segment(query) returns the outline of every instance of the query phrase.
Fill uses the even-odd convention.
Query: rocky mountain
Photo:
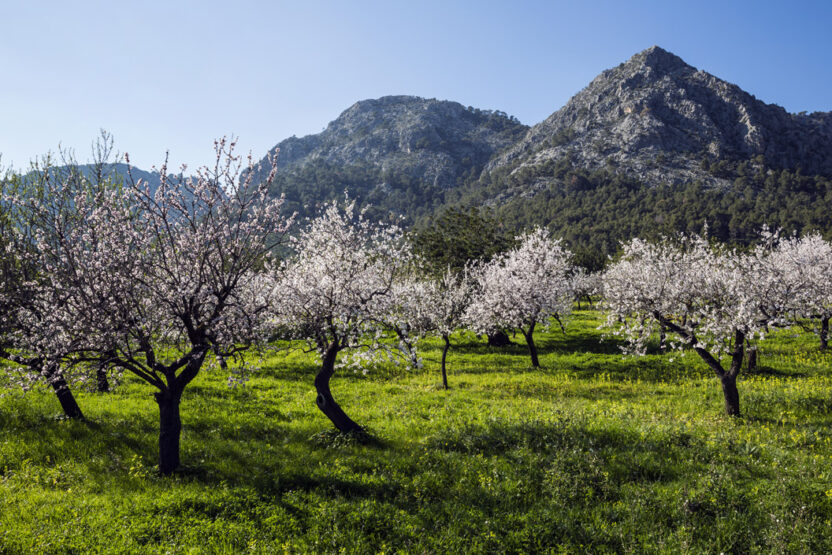
[[[778,106],[764,103],[738,87],[691,66],[675,55],[655,46],[635,55],[623,64],[603,72],[559,110],[529,130],[521,140],[492,159],[486,167],[488,173],[500,170],[518,173],[563,160],[576,167],[591,171],[605,169],[634,178],[647,185],[681,184],[699,181],[708,185],[729,186],[734,176],[711,171],[712,163],[750,160],[768,169],[800,169],[806,174],[832,175],[832,113],[791,114]],[[535,171],[537,179],[526,187],[539,189],[552,181],[551,173]]]
[[[380,220],[404,216],[404,223],[425,226],[446,207],[487,207],[510,228],[546,225],[596,266],[627,237],[700,231],[707,225],[712,238],[738,243],[753,242],[763,224],[793,232],[816,229],[832,237],[832,217],[827,208],[832,199],[832,113],[791,114],[687,63],[655,45],[602,74],[545,120],[529,128],[501,112],[479,110],[452,102],[397,95],[355,103],[332,122],[320,134],[282,140],[269,154],[279,151],[277,177],[271,185],[272,192],[286,195],[288,208],[308,217],[317,214],[322,203],[348,196],[371,208],[370,216]],[[266,178],[268,164],[262,164],[253,178],[256,183]]]
[[[312,212],[319,203],[335,198],[343,199],[345,192],[362,202],[372,204],[378,215],[394,211],[409,217],[421,209],[427,210],[444,202],[444,193],[466,181],[474,180],[496,153],[515,143],[529,128],[501,112],[480,110],[453,102],[407,96],[389,96],[377,99],[360,101],[346,110],[319,134],[283,140],[270,151],[269,156],[278,151],[278,177],[272,186],[275,193],[285,193],[289,206],[305,215]],[[261,163],[254,178],[255,183],[265,178],[269,167],[267,155]]]

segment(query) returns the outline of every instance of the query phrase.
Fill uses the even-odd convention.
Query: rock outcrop
[[[677,184],[698,180],[710,185],[728,185],[731,181],[712,174],[704,166],[703,161],[755,159],[769,168],[794,170],[800,168],[806,173],[832,176],[832,113],[791,114],[778,106],[764,103],[738,87],[691,66],[673,54],[655,46],[637,54],[618,67],[604,71],[565,105],[542,122],[532,127],[521,140],[489,162],[487,172],[505,168],[517,171],[553,160],[569,159],[574,166],[592,170],[607,168],[638,179],[648,185]]]
[[[361,168],[361,182],[348,178],[327,188],[327,194],[343,197],[344,190],[360,197],[368,186],[396,195],[396,183],[405,182],[433,192],[426,201],[434,202],[439,194],[477,176],[495,154],[516,142],[528,128],[504,113],[463,107],[460,103],[407,96],[390,96],[357,102],[333,121],[319,134],[283,140],[270,151],[270,156],[279,149],[278,164],[279,185],[291,189],[292,175],[300,176],[314,168]],[[261,163],[255,181],[265,177],[267,164]]]

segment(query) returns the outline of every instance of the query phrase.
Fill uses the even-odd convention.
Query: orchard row
[[[68,417],[83,416],[68,386],[75,380],[97,380],[100,389],[108,388],[108,372],[128,372],[152,385],[160,414],[159,471],[170,474],[179,466],[180,406],[184,391],[206,364],[226,365],[279,339],[302,340],[321,357],[315,381],[318,408],[343,432],[362,431],[331,396],[330,381],[339,366],[363,367],[380,356],[419,365],[417,340],[431,333],[443,337],[442,380],[447,388],[445,361],[452,332],[463,327],[486,335],[514,329],[525,337],[533,367],[539,365],[533,332],[554,322],[563,326],[576,298],[602,294],[611,332],[626,337],[631,353],[643,353],[649,339],[659,334],[663,347],[695,350],[721,380],[728,414],[740,414],[736,379],[746,352],[771,328],[818,318],[824,347],[832,302],[832,247],[817,235],[789,239],[765,232],[758,246],[741,253],[693,236],[653,243],[631,240],[603,274],[588,274],[573,265],[570,253],[544,230],[535,229],[519,236],[514,246],[486,260],[473,260],[461,269],[435,269],[417,254],[399,227],[371,223],[351,203],[328,205],[319,217],[303,226],[282,210],[283,199],[270,196],[266,183],[255,185],[230,142],[217,141],[215,167],[199,169],[193,178],[171,179],[163,165],[160,186],[153,188],[141,181],[118,184],[77,173],[45,170],[3,180],[0,201],[0,313],[0,356],[7,361],[8,382],[25,389],[44,379],[52,385]]]

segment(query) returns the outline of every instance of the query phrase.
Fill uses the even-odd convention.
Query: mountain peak
[[[654,45],[632,56],[625,65],[648,67],[656,71],[664,73],[671,72],[683,69],[691,68],[684,60],[672,53],[658,46]]]
[[[487,171],[509,166],[512,172],[528,171],[549,161],[568,160],[572,165],[591,171],[614,168],[616,173],[624,174],[651,185],[697,181],[720,186],[731,185],[728,177],[711,172],[702,161],[735,162],[760,157],[769,168],[794,170],[799,167],[812,174],[832,176],[832,115],[794,116],[777,106],[765,104],[736,86],[689,65],[676,55],[653,45],[616,67],[603,72],[559,110],[531,129],[522,140],[488,163]]]
[[[390,95],[377,98],[366,99],[357,101],[353,106],[353,108],[360,109],[374,109],[379,107],[383,107],[399,105],[408,105],[421,103],[426,101],[426,99],[416,96],[408,95]]]

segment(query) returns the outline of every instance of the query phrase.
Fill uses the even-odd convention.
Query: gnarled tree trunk
[[[740,410],[738,390],[736,384],[736,377],[727,373],[720,378],[724,397],[726,414],[730,416],[740,416]]]
[[[736,384],[736,380],[742,366],[744,355],[746,337],[744,332],[735,329],[734,336],[734,349],[731,355],[731,367],[726,371],[721,364],[710,352],[698,345],[698,340],[693,334],[663,317],[659,312],[653,312],[654,317],[669,330],[680,335],[687,343],[708,365],[715,373],[720,380],[724,397],[726,415],[740,417],[740,408],[738,390]]]
[[[317,393],[316,403],[318,407],[332,422],[339,431],[344,432],[359,432],[363,430],[360,426],[351,419],[341,408],[334,399],[331,393],[329,385],[330,380],[334,373],[334,367],[339,348],[337,342],[329,345],[323,356],[322,366],[314,381]]]
[[[186,387],[198,374],[208,351],[208,347],[195,341],[196,345],[188,356],[186,365],[177,377],[175,368],[162,369],[166,377],[167,385],[156,384],[160,390],[154,395],[160,410],[159,461],[160,474],[165,475],[172,474],[180,465],[180,439],[182,427],[180,415],[180,405],[183,392]]]
[[[728,371],[719,376],[721,381],[724,397],[726,414],[730,416],[740,416],[739,396],[736,384],[736,380],[742,366],[745,346],[745,334],[740,331],[735,331],[734,345],[734,349],[731,360],[731,365]],[[756,367],[756,347],[750,347],[750,350],[753,354],[754,360],[753,362]]]
[[[824,351],[827,349],[828,345],[829,324],[830,318],[828,317],[822,317],[821,320],[821,327],[819,335],[820,343],[820,350]]]

